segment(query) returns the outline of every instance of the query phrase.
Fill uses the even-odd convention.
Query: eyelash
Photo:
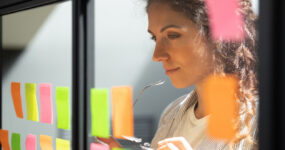
[[[168,34],[167,36],[168,38],[173,40],[174,39],[178,38],[182,35],[178,34]],[[156,41],[156,37],[154,36],[152,36],[151,39],[152,40]]]
[[[171,39],[175,39],[180,37],[180,34],[174,33],[170,34],[168,34],[168,38]]]

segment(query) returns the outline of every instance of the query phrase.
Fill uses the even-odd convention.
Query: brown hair
[[[256,32],[255,25],[257,17],[252,10],[252,6],[250,0],[239,0],[239,8],[238,12],[243,16],[244,20],[244,24],[243,28],[246,34],[245,39],[239,42],[235,41],[215,40],[217,41],[211,40],[208,16],[207,11],[205,4],[205,0],[147,0],[147,10],[152,3],[156,2],[169,4],[174,11],[182,12],[184,14],[191,20],[194,22],[199,29],[199,33],[205,37],[210,42],[214,45],[213,52],[214,50],[215,69],[215,73],[229,74],[233,74],[237,76],[239,80],[239,92],[238,96],[239,112],[239,117],[235,120],[238,132],[234,140],[230,142],[231,146],[237,144],[244,139],[252,144],[257,144],[253,139],[251,133],[253,127],[250,122],[256,115],[256,111],[258,96],[257,66],[258,62],[256,48]],[[243,128],[246,127],[248,132],[242,133]]]

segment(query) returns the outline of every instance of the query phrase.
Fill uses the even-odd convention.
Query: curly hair
[[[237,13],[241,14],[244,20],[244,24],[243,28],[245,32],[245,38],[241,41],[233,41],[217,40],[213,40],[210,35],[209,21],[207,12],[207,8],[205,4],[205,0],[147,0],[147,4],[146,8],[147,12],[149,7],[153,2],[165,3],[169,4],[174,11],[181,12],[187,16],[191,20],[195,23],[199,30],[199,34],[205,37],[208,41],[214,45],[212,50],[214,51],[214,73],[222,74],[224,75],[228,74],[232,74],[238,77],[239,81],[238,104],[239,115],[235,120],[236,127],[238,131],[237,135],[230,143],[231,147],[236,145],[244,139],[249,142],[257,146],[257,142],[253,140],[253,138],[250,132],[253,127],[251,124],[251,121],[256,114],[257,103],[258,99],[258,88],[257,71],[258,63],[256,47],[256,41],[257,34],[255,25],[257,18],[252,9],[252,5],[250,0],[239,0],[239,9]],[[247,128],[246,132],[244,132],[244,128]]]

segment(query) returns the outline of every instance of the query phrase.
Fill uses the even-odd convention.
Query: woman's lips
[[[180,69],[178,66],[177,68],[171,69],[166,69],[166,73],[165,71],[166,75],[169,75],[175,72]]]

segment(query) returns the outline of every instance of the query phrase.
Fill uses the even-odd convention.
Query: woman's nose
[[[166,61],[169,57],[168,53],[166,51],[164,46],[158,43],[157,43],[155,47],[155,49],[153,55],[153,61],[157,62]]]

